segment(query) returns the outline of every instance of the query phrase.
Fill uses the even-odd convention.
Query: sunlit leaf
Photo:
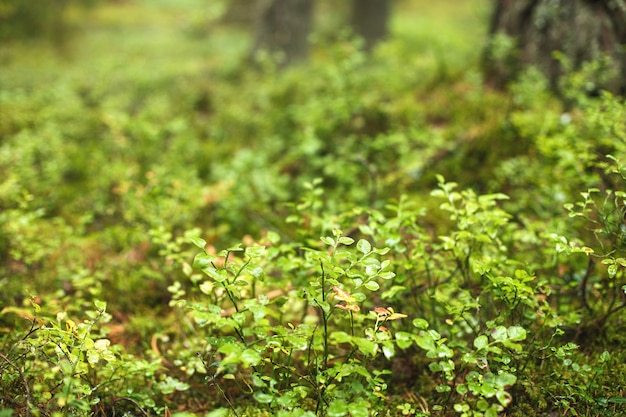
[[[473,342],[474,346],[478,349],[485,349],[488,345],[489,344],[487,336],[483,335],[479,335],[481,336],[476,337]]]
[[[370,253],[372,249],[371,245],[368,241],[364,239],[360,239],[357,243],[357,250],[362,253],[366,254]]]
[[[189,236],[188,238],[192,244],[193,244],[198,247],[198,248],[203,249],[206,247],[207,243],[205,240],[199,237],[195,236]]]

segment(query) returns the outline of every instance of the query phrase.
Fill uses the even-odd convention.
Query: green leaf
[[[348,246],[354,243],[354,239],[346,236],[343,236],[338,238],[338,243],[342,244],[343,245]]]
[[[492,338],[498,341],[502,341],[507,339],[508,337],[507,329],[503,326],[498,326],[492,330],[491,333]]]
[[[303,351],[304,350],[308,347],[309,343],[309,339],[305,337],[300,336],[293,334],[289,334],[286,338],[287,341],[297,350]]]
[[[251,258],[255,258],[259,257],[265,252],[266,248],[265,246],[250,246],[245,249],[245,255]]]
[[[397,275],[395,273],[388,271],[380,273],[377,276],[384,280],[388,280],[393,278]]]
[[[226,254],[226,252],[240,252],[244,251],[244,248],[242,248],[243,244],[242,243],[238,243],[238,244],[232,246],[228,248],[224,251],[221,251],[224,257]]]
[[[228,417],[230,414],[230,410],[226,408],[220,408],[215,410],[214,410],[205,415],[207,416],[205,417]]]
[[[368,241],[364,239],[360,239],[357,243],[357,250],[362,253],[366,254],[370,253],[372,249],[371,245]]]
[[[507,372],[503,372],[494,377],[496,378],[494,380],[496,386],[503,388],[510,386],[513,386],[517,381],[517,377],[513,374]]]
[[[519,326],[512,326],[507,329],[508,337],[510,340],[517,341],[521,341],[525,339],[527,334],[526,330],[523,327]]]
[[[220,353],[229,354],[237,353],[241,351],[241,348],[239,344],[235,343],[227,343],[219,347],[217,351]]]
[[[204,249],[206,246],[207,242],[203,239],[199,237],[195,236],[189,236],[188,240],[189,239],[191,243],[201,249]]]
[[[366,288],[371,291],[377,291],[380,287],[378,283],[374,281],[369,281],[364,284],[365,288]]]
[[[482,398],[478,400],[476,404],[476,408],[480,411],[484,412],[485,411],[489,408],[489,403],[484,399]]]
[[[495,404],[492,404],[492,405],[489,409],[485,411],[484,417],[496,417],[498,416],[498,412]]]
[[[106,309],[107,303],[103,301],[97,300],[96,301],[95,299],[94,304],[96,308],[99,312],[103,312],[107,310]]]
[[[480,391],[484,396],[488,397],[492,397],[497,394],[496,393],[496,388],[491,385],[485,383],[481,385]]]
[[[330,405],[327,410],[327,417],[341,417],[347,415],[348,411],[348,406],[343,400],[337,399],[332,401]]]
[[[382,344],[382,351],[384,355],[388,360],[395,356],[395,352],[394,345],[388,342],[386,342]]]
[[[214,259],[214,257],[204,252],[201,252],[195,256],[193,263],[193,267],[201,269],[206,267],[211,266],[211,263]]]
[[[512,400],[512,397],[508,392],[501,390],[496,392],[496,397],[502,406],[506,407],[510,404]]]
[[[396,340],[396,343],[400,349],[406,349],[412,345],[414,341],[412,333],[404,332],[396,332],[395,336]]]
[[[359,227],[359,231],[363,234],[371,236],[375,235],[374,234],[373,228],[368,225],[360,225]]]
[[[241,354],[241,357],[242,363],[244,367],[256,366],[261,360],[261,356],[259,353],[252,349],[248,348],[249,349],[245,349]]]
[[[419,347],[427,351],[433,351],[437,348],[436,347],[434,340],[432,336],[429,332],[420,331],[418,335],[415,336],[415,340]]]
[[[377,347],[378,347],[376,343],[370,340],[363,338],[356,338],[356,336],[353,340],[359,351],[366,355],[374,356],[377,351]]]
[[[330,336],[331,340],[336,343],[340,344],[345,343],[351,343],[353,338],[348,334],[346,332],[340,331],[335,331],[330,334]]]
[[[365,401],[359,401],[357,402],[349,403],[348,408],[351,416],[354,417],[359,417],[366,416],[370,415],[369,404]]]
[[[225,281],[229,278],[228,277],[227,273],[223,270],[219,270],[211,266],[206,266],[208,267],[202,268],[202,272],[204,273],[211,278],[220,283]]]
[[[437,362],[433,362],[429,364],[429,369],[433,372],[441,372],[443,369],[440,364],[440,363]]]
[[[174,378],[167,376],[165,380],[158,383],[157,385],[159,389],[162,393],[167,395],[171,394],[175,391],[187,391],[190,387],[189,385]]]
[[[275,397],[271,395],[263,392],[257,391],[253,394],[254,399],[258,402],[264,404],[268,404],[272,402],[274,398]]]
[[[474,339],[474,346],[478,349],[485,349],[489,344],[487,336],[483,335],[480,335]]]
[[[609,403],[620,404],[626,404],[626,398],[624,397],[612,397],[607,400]]]
[[[429,324],[425,319],[419,318],[417,318],[412,321],[413,326],[421,330],[425,330],[428,329],[429,325]]]

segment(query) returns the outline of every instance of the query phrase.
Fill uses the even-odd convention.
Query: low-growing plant
[[[2,320],[13,320],[16,325],[13,345],[0,354],[0,379],[3,383],[1,407],[25,416],[106,415],[127,410],[147,416],[150,411],[162,410],[155,400],[159,396],[171,394],[175,390],[184,390],[188,386],[164,375],[160,378],[162,367],[159,359],[140,359],[124,353],[122,346],[113,344],[106,336],[107,330],[106,323],[112,319],[106,311],[106,302],[95,301],[93,310],[84,311],[86,319],[80,321],[73,319],[66,311],[59,311],[53,316],[32,297],[27,308],[5,308],[2,312]]]

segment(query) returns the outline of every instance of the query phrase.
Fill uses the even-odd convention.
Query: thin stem
[[[326,373],[328,366],[329,347],[328,342],[328,316],[327,316],[323,306],[317,303],[321,311],[323,326],[323,348],[322,369],[322,373]],[[323,408],[325,386],[322,386],[318,392],[318,397],[316,407],[316,414],[320,415],[324,415]],[[320,259],[321,275],[321,291],[322,301],[325,305],[326,298],[325,287],[325,272],[323,263]]]
[[[0,353],[0,358],[1,358],[17,371],[23,384],[25,392],[27,404],[26,405],[26,412],[25,417],[30,417],[31,415],[30,411],[31,401],[31,396],[29,387],[26,379],[21,369],[16,365],[7,357],[4,354]]]
[[[588,281],[595,267],[595,262],[590,256],[589,259],[586,271],[580,285],[582,302],[583,305],[590,313],[594,313],[592,309],[588,303],[587,298],[587,287]]]
[[[121,397],[117,399],[114,402],[127,401],[133,404],[141,413],[143,415],[147,417],[150,415],[136,402],[136,401],[131,398],[127,397]]]
[[[353,312],[349,310],[350,322],[351,335],[353,338],[355,333],[354,330],[354,319]]]
[[[217,382],[213,383],[220,393],[220,394],[226,401],[229,407],[235,416],[235,417],[239,417],[239,415],[236,410],[233,404],[222,389]]]
[[[323,339],[324,352],[323,363],[323,370],[326,371],[328,367],[328,348],[328,318],[322,306],[320,306],[322,314],[323,326],[324,326]],[[326,299],[325,286],[325,272],[322,261],[320,261],[320,265],[322,273],[321,276],[322,300],[325,304]]]

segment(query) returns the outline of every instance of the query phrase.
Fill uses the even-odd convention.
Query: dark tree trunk
[[[528,65],[534,65],[547,77],[553,87],[557,88],[559,78],[565,71],[564,65],[555,57],[555,52],[566,60],[571,69],[580,69],[585,62],[607,58],[594,74],[595,78],[591,80],[596,89],[606,89],[613,92],[626,93],[626,0],[496,0],[490,28],[490,41],[484,53],[484,62],[487,79],[495,87],[504,87],[508,81],[512,80],[521,69]]]
[[[281,66],[286,66],[294,62],[306,59],[308,55],[308,36],[311,30],[313,14],[313,0],[269,0],[260,2],[255,42],[252,51],[253,59],[262,50],[266,50],[273,54],[279,54]]]
[[[391,7],[389,0],[352,0],[352,25],[357,35],[363,38],[366,50],[371,50],[376,43],[384,39],[388,33],[388,29],[387,25]]]

